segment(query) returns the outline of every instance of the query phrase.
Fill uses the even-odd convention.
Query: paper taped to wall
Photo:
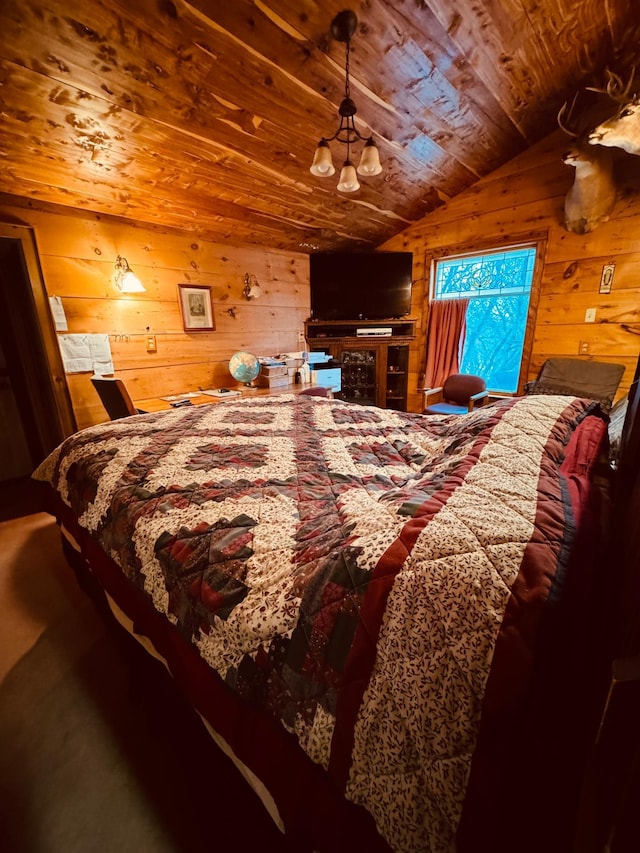
[[[91,372],[97,375],[112,374],[114,370],[108,334],[68,334],[58,336],[59,344],[65,371],[67,373]]]
[[[68,328],[67,320],[63,305],[62,300],[59,296],[50,296],[49,300],[56,331],[66,331]]]

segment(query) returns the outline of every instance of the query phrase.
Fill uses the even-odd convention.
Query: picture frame
[[[178,284],[179,299],[183,322],[183,327],[185,332],[200,331],[215,331],[215,321],[210,287],[201,285]]]

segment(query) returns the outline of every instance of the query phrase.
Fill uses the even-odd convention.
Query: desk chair
[[[473,410],[475,405],[480,406],[486,402],[488,395],[485,380],[475,375],[453,374],[444,381],[444,386],[424,390],[424,403],[423,414],[467,414]]]
[[[112,421],[118,419],[139,413],[135,407],[130,397],[122,380],[117,378],[97,377],[92,377],[91,382],[96,389],[103,405]]]

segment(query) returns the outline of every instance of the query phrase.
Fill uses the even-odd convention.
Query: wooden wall
[[[416,389],[424,340],[431,259],[433,255],[472,249],[474,245],[499,245],[535,234],[548,235],[541,290],[527,378],[534,378],[545,359],[551,356],[578,357],[582,342],[589,350],[583,358],[624,363],[626,368],[618,397],[628,390],[640,349],[640,158],[620,152],[615,161],[619,189],[617,203],[610,220],[588,235],[579,235],[566,231],[562,223],[564,197],[573,180],[573,169],[563,164],[560,156],[567,146],[566,137],[558,131],[508,163],[470,189],[385,244],[380,248],[414,252],[414,288],[412,312],[419,320],[417,341],[413,348],[410,369],[411,409],[418,411],[421,401]],[[608,295],[598,293],[603,264],[616,263],[612,292]],[[585,323],[586,308],[596,308],[595,323]]]
[[[109,333],[116,375],[123,378],[134,400],[197,389],[223,386],[231,381],[227,368],[229,358],[236,350],[247,350],[261,356],[302,349],[300,338],[309,309],[308,257],[304,254],[258,248],[236,248],[195,239],[192,235],[139,227],[96,215],[29,209],[0,202],[0,220],[33,227],[48,294],[61,297],[71,333]],[[178,282],[211,286],[216,328],[213,332],[184,332],[178,300]],[[90,380],[91,372],[66,375],[79,429],[108,419]],[[112,282],[116,255],[124,256],[147,290],[140,294],[121,294]],[[246,272],[256,276],[262,290],[261,298],[249,302],[241,296]],[[149,354],[144,346],[147,334],[156,335],[157,351]]]
[[[83,212],[73,214],[6,204],[0,198],[0,219],[33,226],[48,293],[62,297],[71,332],[110,333],[116,373],[124,378],[134,399],[223,385],[230,381],[226,363],[233,352],[243,348],[261,355],[301,349],[300,334],[309,310],[308,257],[302,254],[264,248],[236,248],[195,239],[191,235],[142,227]],[[411,351],[409,409],[420,412],[422,401],[417,389],[426,324],[430,263],[433,255],[526,238],[534,234],[547,236],[541,291],[526,379],[534,377],[547,356],[577,356],[584,343],[589,351],[579,357],[624,363],[626,368],[619,394],[628,389],[640,348],[640,157],[623,154],[615,165],[620,194],[611,219],[589,235],[575,235],[562,225],[564,197],[573,180],[573,170],[560,160],[567,138],[557,132],[379,248],[414,252],[412,314],[417,320],[417,337]],[[215,332],[186,334],[182,328],[176,287],[179,282],[211,285],[216,323]],[[105,419],[105,413],[89,381],[89,374],[74,374],[67,377],[79,428]],[[120,295],[111,281],[116,254],[124,255],[147,289],[145,294]],[[264,293],[261,299],[247,303],[241,295],[244,273],[255,274]],[[598,293],[603,264],[616,263],[612,292],[608,295]],[[157,353],[145,352],[146,329],[157,338]],[[586,308],[596,308],[595,323],[585,323]]]

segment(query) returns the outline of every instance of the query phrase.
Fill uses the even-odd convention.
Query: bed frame
[[[638,849],[639,837],[637,804],[640,799],[640,739],[638,735],[638,721],[640,717],[640,357],[631,388],[621,444],[618,469],[614,478],[606,556],[607,583],[612,593],[609,603],[610,609],[604,628],[606,643],[602,651],[605,664],[599,723],[590,761],[586,772],[577,823],[576,853],[622,853]]]
[[[564,849],[572,853],[622,853],[635,848],[622,846],[626,838],[635,831],[634,818],[635,804],[640,796],[640,741],[637,736],[637,721],[640,717],[640,358],[630,392],[618,464],[611,486],[607,531],[597,594],[598,602],[607,601],[606,615],[588,613],[597,628],[598,652],[594,659],[591,649],[585,652],[585,671],[589,673],[593,662],[593,671],[589,678],[592,693],[585,714],[590,717],[590,752],[577,808],[576,828],[574,844]],[[103,597],[100,588],[87,589],[87,579],[72,549],[67,549],[67,557],[76,570],[81,583],[94,599]],[[570,814],[575,814],[574,804],[541,802],[540,807],[546,809],[571,808]],[[354,837],[355,846],[368,834],[360,829]],[[579,702],[571,703],[572,713],[578,714]],[[474,850],[472,838],[467,846],[460,849]],[[369,849],[376,849],[374,836],[368,835],[373,844]],[[608,471],[602,482],[610,482]]]

